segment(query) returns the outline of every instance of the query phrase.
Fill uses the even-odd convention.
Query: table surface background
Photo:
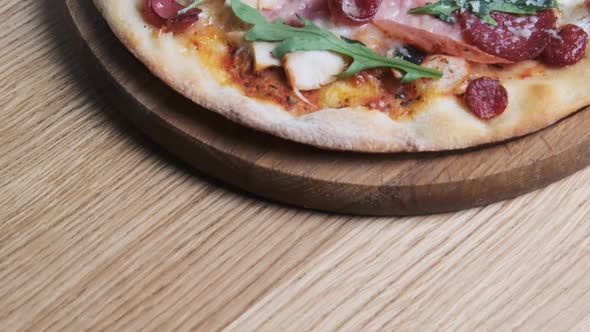
[[[324,214],[275,204],[238,191],[191,170],[148,141],[117,114],[112,102],[103,98],[104,83],[91,79],[79,59],[81,51],[64,24],[61,0],[34,1],[6,0],[0,2],[0,257],[0,330],[167,330],[175,328],[209,330],[223,329],[246,330],[417,329],[506,330],[511,329],[590,330],[590,185],[590,168],[547,188],[510,201],[458,213],[408,218],[365,218]]]

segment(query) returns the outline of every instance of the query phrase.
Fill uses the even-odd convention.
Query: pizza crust
[[[94,0],[95,4],[114,32],[130,51],[150,69],[156,76],[191,100],[236,122],[283,138],[327,149],[366,152],[398,152],[435,151],[459,149],[500,141],[527,134],[541,129],[590,104],[590,59],[588,55],[576,65],[566,68],[548,70],[543,76],[524,79],[502,80],[509,95],[509,107],[503,114],[492,120],[480,120],[467,110],[460,99],[452,96],[439,96],[429,99],[420,111],[410,119],[396,120],[383,113],[363,108],[325,109],[302,116],[293,116],[278,105],[246,97],[239,89],[220,83],[192,51],[187,50],[181,41],[166,33],[155,35],[152,29],[146,25],[141,14],[142,0]]]

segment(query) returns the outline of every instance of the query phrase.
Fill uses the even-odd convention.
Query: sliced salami
[[[148,0],[148,2],[155,13],[159,16],[164,19],[170,19],[178,16],[178,12],[184,8],[184,6],[180,4],[175,0]]]
[[[144,16],[147,22],[151,25],[158,28],[162,27],[166,22],[166,19],[162,18],[154,9],[153,2],[155,1],[151,0],[146,0],[144,3]]]
[[[503,113],[508,105],[508,95],[506,89],[501,84],[499,80],[488,77],[481,77],[470,82],[467,88],[465,96],[465,101],[470,110],[480,119],[489,120]]]
[[[173,0],[145,0],[144,5],[144,15],[148,23],[158,28],[163,28],[167,31],[171,31],[175,33],[181,32],[187,29],[191,26],[198,20],[198,16],[201,12],[201,10],[197,8],[191,10],[181,15],[177,14],[186,7]]]
[[[588,37],[587,33],[581,28],[572,24],[567,24],[560,29],[557,33],[552,35],[547,46],[542,55],[543,62],[553,66],[561,67],[575,64],[581,60],[585,54]]]
[[[499,12],[494,12],[490,15],[499,23],[496,25],[492,25],[485,22],[470,12],[464,12],[459,16],[459,20],[464,38],[471,44],[488,53],[509,60],[517,62],[536,58],[541,54],[549,42],[550,34],[550,30],[555,28],[557,18],[552,10],[545,10],[539,12],[534,15],[518,15]]]
[[[179,33],[184,31],[191,27],[198,20],[199,14],[203,11],[197,8],[191,10],[185,14],[170,19],[166,22],[165,29],[175,33]]]
[[[383,0],[329,0],[329,5],[330,11],[334,20],[341,22],[353,24],[362,24],[370,22],[375,16]]]

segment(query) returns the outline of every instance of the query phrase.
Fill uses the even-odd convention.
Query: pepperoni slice
[[[170,19],[178,16],[178,12],[185,7],[174,0],[148,0],[151,4],[152,9],[163,19]]]
[[[534,15],[518,15],[499,12],[494,12],[490,15],[499,23],[496,26],[488,24],[470,12],[465,12],[460,15],[459,20],[464,38],[471,44],[488,53],[516,62],[535,58],[541,54],[549,42],[550,34],[549,30],[555,28],[557,18],[552,10],[545,10],[539,12]]]
[[[583,29],[573,24],[564,25],[557,34],[551,36],[548,46],[545,49],[542,55],[543,62],[550,65],[560,67],[572,65],[578,62],[584,57],[587,45],[588,35]]]
[[[508,104],[508,95],[506,90],[497,79],[486,77],[481,77],[470,82],[467,88],[465,96],[465,101],[470,110],[480,119],[489,120],[501,114],[505,111]]]
[[[178,12],[185,7],[174,0],[145,0],[144,5],[144,15],[147,22],[158,28],[163,28],[167,31],[171,31],[177,33],[184,31],[194,24],[198,19],[199,14],[202,12],[201,9],[195,8],[182,15],[178,15]]]
[[[153,0],[145,0],[144,5],[144,15],[146,20],[149,24],[158,28],[162,27],[166,22],[166,20],[159,16],[157,12],[154,9],[152,5]]]
[[[375,16],[383,0],[329,0],[329,7],[332,15],[335,20],[340,22],[352,24],[364,24],[370,22]]]

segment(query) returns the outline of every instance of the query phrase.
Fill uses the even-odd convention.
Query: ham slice
[[[431,53],[444,53],[450,55],[461,57],[467,60],[480,63],[510,63],[511,61],[489,54],[472,45],[468,44],[463,38],[459,24],[450,24],[429,15],[412,15],[407,13],[410,9],[424,5],[428,2],[432,2],[434,0],[384,0],[373,22],[376,25],[393,37],[423,49]]]
[[[311,19],[319,18],[328,15],[328,8],[326,0],[259,0],[259,6],[263,8],[262,12],[268,19],[273,20],[277,18],[281,18],[289,23],[297,22],[296,14]],[[262,2],[264,5],[260,6]]]

